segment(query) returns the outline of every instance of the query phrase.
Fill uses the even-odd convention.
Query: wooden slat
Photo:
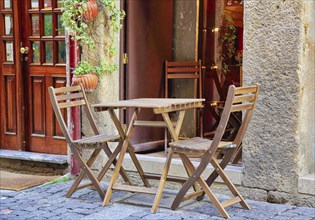
[[[73,107],[87,104],[85,102],[85,100],[77,100],[79,101],[66,102],[62,103],[58,103],[59,107],[62,108]]]
[[[200,75],[199,77],[199,74],[186,74],[182,73],[184,74],[168,74],[167,77],[169,79],[199,79]]]
[[[177,67],[175,68],[169,68],[167,69],[168,73],[168,74],[175,73],[185,73],[190,72],[199,73],[199,68],[183,68]]]
[[[188,178],[183,177],[171,176],[167,176],[166,181],[175,182],[184,183]],[[160,174],[145,173],[144,176],[148,179],[160,180],[161,176]]]
[[[249,93],[253,93],[257,91],[257,86],[250,86],[246,87],[239,87],[235,88],[235,93],[236,95],[240,94]]]
[[[155,114],[165,113],[181,110],[183,110],[195,108],[202,108],[203,106],[202,102],[198,103],[192,103],[182,104],[174,105],[169,107],[159,108],[155,108],[154,111]]]
[[[188,62],[178,61],[174,61],[172,62],[168,61],[167,64],[167,66],[198,66],[199,64],[199,62],[192,62],[186,61]]]
[[[156,189],[152,188],[147,188],[136,186],[125,185],[119,184],[114,184],[112,188],[112,189],[117,190],[133,192],[140,193],[154,194],[156,193]]]
[[[221,205],[225,208],[234,204],[241,202],[241,199],[239,197],[235,197],[231,199],[226,201],[221,202]]]
[[[101,134],[103,135],[99,135],[83,138],[79,140],[74,141],[74,143],[87,143],[102,142],[106,142],[116,140],[120,138],[120,135],[107,135]]]
[[[247,95],[237,96],[233,99],[233,103],[237,103],[249,101],[253,101],[255,99],[255,95],[254,94],[251,94]]]
[[[73,99],[82,98],[84,97],[82,93],[83,92],[78,92],[80,93],[73,93],[64,95],[60,95],[56,96],[56,98],[58,101],[69,100]]]
[[[147,121],[137,120],[134,125],[137,126],[152,127],[167,127],[167,123],[166,125],[165,121]],[[173,126],[177,125],[176,124],[176,122],[172,122]]]
[[[245,110],[249,110],[253,108],[253,104],[252,103],[250,104],[245,104],[233,105],[231,109],[231,112],[235,112]]]
[[[79,91],[81,90],[80,86],[70,86],[72,87],[67,87],[55,88],[54,90],[55,94],[60,93],[64,93],[68,92]]]
[[[200,196],[205,192],[202,190],[194,192],[188,194],[183,197],[182,201],[185,201],[196,197]]]

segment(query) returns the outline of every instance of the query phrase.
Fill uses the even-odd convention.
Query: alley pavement
[[[20,191],[0,190],[0,219],[78,219],[115,219],[132,220],[141,219],[141,220],[154,219],[223,219],[206,197],[201,201],[190,200],[183,204],[175,211],[171,210],[170,206],[176,191],[166,191],[163,196],[158,212],[154,214],[149,213],[154,199],[154,195],[138,194],[119,191],[112,194],[110,205],[103,207],[102,202],[98,194],[93,190],[86,188],[75,192],[71,198],[66,198],[65,195],[70,186],[72,181],[47,185],[43,185]],[[298,219],[302,220],[315,219],[315,208],[291,206],[287,205],[247,200],[252,209],[246,210],[237,205],[226,208],[232,219],[270,219],[274,220],[287,219]],[[229,198],[225,196],[218,195],[219,200]]]

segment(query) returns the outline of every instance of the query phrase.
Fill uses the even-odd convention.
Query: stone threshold
[[[68,164],[68,156],[66,155],[61,155],[47,154],[30,152],[22,151],[9,150],[5,150],[1,149],[0,152],[0,159],[10,159],[21,160],[30,161],[47,163],[65,165],[63,164]]]
[[[303,176],[298,179],[298,192],[300,193],[312,195],[315,195],[315,173],[311,173],[313,174],[310,174]]]
[[[144,171],[144,172],[157,174],[161,174],[167,157],[158,156],[154,156],[142,154],[137,154],[137,157]],[[238,166],[228,165],[225,169],[225,171],[228,176],[235,185],[241,185],[242,180],[242,176],[243,166]],[[169,172],[169,175],[183,177],[187,177],[186,171],[182,164],[181,160],[178,158],[173,158]],[[128,153],[124,159],[123,166],[126,170],[131,171],[137,171]],[[209,164],[203,175],[204,178],[208,177],[213,170],[213,167]],[[198,167],[199,162],[197,161],[192,161],[193,165]],[[223,181],[219,178],[214,182],[222,183]]]

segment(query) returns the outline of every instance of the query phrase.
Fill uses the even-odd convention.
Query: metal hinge
[[[123,58],[123,62],[124,64],[128,64],[128,54],[126,53],[124,53]]]

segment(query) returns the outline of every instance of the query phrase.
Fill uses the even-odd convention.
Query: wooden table
[[[130,140],[132,136],[134,126],[146,124],[153,126],[154,123],[161,124],[161,122],[143,121],[137,121],[138,116],[142,108],[152,109],[155,114],[161,114],[166,125],[172,137],[173,141],[177,141],[184,118],[187,109],[202,108],[204,99],[177,99],[159,98],[155,99],[151,98],[143,98],[139,99],[135,99],[104,103],[102,104],[97,104],[93,106],[96,112],[108,111],[119,133],[123,139],[119,144],[122,144],[121,150],[111,179],[104,199],[103,206],[106,206],[109,202],[113,190],[119,190],[155,194],[156,190],[152,189],[148,181],[149,178],[157,179],[153,175],[145,174],[134,152],[130,145]],[[115,184],[119,174],[119,170],[121,169],[123,160],[127,150],[144,184],[144,187],[127,185],[125,184]],[[113,109],[128,108],[133,109],[133,114],[128,126],[126,133]],[[171,122],[169,115],[170,112],[179,112],[176,123]]]

